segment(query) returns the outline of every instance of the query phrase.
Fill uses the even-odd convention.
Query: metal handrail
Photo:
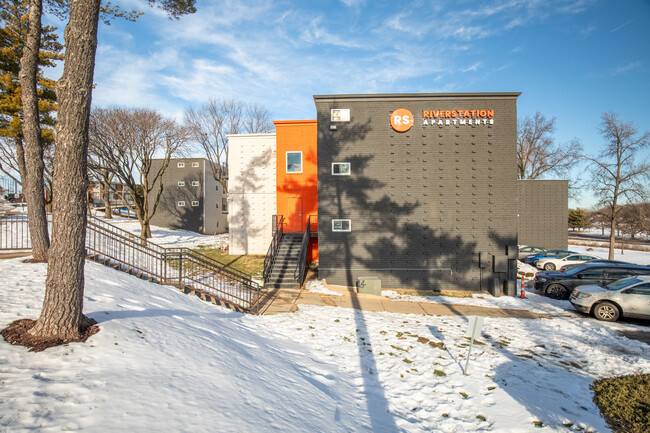
[[[284,219],[283,215],[272,215],[272,222],[273,238],[265,257],[263,276],[264,282],[268,282],[271,272],[273,264],[275,261],[281,240],[283,235]]]
[[[308,218],[305,230],[303,234],[302,242],[300,251],[298,257],[298,262],[295,269],[293,274],[294,278],[301,287],[304,278],[306,269],[307,255],[308,254],[311,235],[312,217],[317,225],[317,215],[310,215]]]
[[[149,277],[162,284],[176,285],[180,288],[191,287],[238,306],[245,310],[256,313],[262,293],[261,287],[246,274],[209,257],[188,248],[165,248],[147,240],[143,241],[140,237],[94,217],[88,217],[86,231],[86,249],[88,253],[97,256],[98,260],[119,267],[124,270],[135,271],[144,277]],[[28,228],[28,220],[26,216],[15,216],[10,218],[0,218],[0,249],[31,249]]]

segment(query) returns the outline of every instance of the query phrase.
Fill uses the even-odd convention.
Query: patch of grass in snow
[[[391,347],[397,350],[402,351],[408,351],[408,349],[404,349],[400,347],[393,345],[391,345]]]
[[[628,432],[650,432],[650,374],[638,374],[597,380],[592,384],[591,389],[594,393],[593,401],[598,407],[609,426],[615,433]]]
[[[437,376],[442,377],[446,376],[446,373],[444,371],[435,369],[437,370],[434,370],[433,374]]]
[[[515,356],[522,358],[532,359],[533,357],[531,355],[525,354],[518,354]]]
[[[496,386],[491,386],[487,387],[488,391],[491,391],[497,388]]]
[[[339,319],[334,319],[336,320],[333,322],[338,323],[341,321]]]
[[[573,348],[570,346],[566,345],[562,345],[563,348],[571,350]]]
[[[542,421],[537,420],[532,422],[534,426],[538,428],[542,428],[544,425]]]
[[[466,399],[470,396],[467,393],[463,392],[459,392],[459,394],[464,398],[462,399]]]
[[[482,421],[487,421],[486,417],[484,415],[478,414],[477,413],[476,418]]]
[[[450,416],[449,415],[448,413],[444,413],[442,414],[441,415],[441,416],[446,418]]]
[[[403,362],[409,364],[413,362],[407,358],[403,358]]]
[[[567,428],[570,428],[575,424],[570,422],[566,422],[562,424],[563,426]]]
[[[227,250],[225,251],[220,248],[210,246],[200,245],[195,249],[200,253],[240,271],[252,276],[262,275],[264,266],[265,255],[230,255]]]
[[[429,341],[428,343],[431,347],[435,347],[442,350],[445,350],[445,347],[443,343],[441,342],[437,342]]]

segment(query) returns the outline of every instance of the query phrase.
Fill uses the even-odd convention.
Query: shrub
[[[592,384],[591,388],[594,393],[593,401],[597,406],[611,429],[617,433],[641,433],[650,432],[650,374],[642,374],[640,375],[631,375],[597,380]]]

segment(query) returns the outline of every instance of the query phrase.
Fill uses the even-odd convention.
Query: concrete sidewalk
[[[269,292],[261,304],[260,313],[267,315],[293,312],[299,309],[299,305],[313,305],[352,308],[365,311],[380,311],[398,313],[428,315],[449,315],[495,317],[524,318],[534,319],[549,318],[551,315],[530,312],[525,310],[505,309],[473,306],[457,304],[446,304],[421,302],[394,301],[382,296],[357,293],[346,287],[327,285],[328,290],[339,292],[341,296],[309,292],[298,289],[279,289]]]

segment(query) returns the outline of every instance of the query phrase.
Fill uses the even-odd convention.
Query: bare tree
[[[228,135],[242,133],[261,133],[273,131],[273,125],[270,119],[270,113],[264,106],[257,104],[247,104],[235,99],[223,100],[212,100],[197,109],[189,108],[185,114],[185,121],[189,128],[192,139],[201,146],[210,164],[211,170],[215,179],[222,184],[223,190],[227,192]]]
[[[643,199],[646,184],[650,176],[650,163],[645,160],[641,161],[637,160],[639,151],[649,144],[650,136],[650,131],[640,135],[634,123],[620,120],[616,112],[611,111],[601,115],[601,125],[598,131],[606,141],[599,156],[585,157],[590,163],[591,176],[590,185],[596,195],[599,199],[599,203],[609,208],[610,218],[610,234],[609,259],[614,259],[615,235],[620,211],[624,200],[630,202],[636,199]]]
[[[533,117],[527,116],[518,123],[517,151],[518,169],[518,179],[536,179],[548,174],[565,175],[581,159],[582,147],[578,139],[574,139],[567,144],[555,145],[553,136],[555,129],[555,118],[548,119],[537,111]]]
[[[20,165],[24,163],[24,155],[21,157],[19,153],[23,150],[23,146],[15,143],[16,138],[4,137],[0,137],[0,170],[18,185],[23,185]],[[46,210],[51,203],[52,197],[52,192],[54,148],[53,143],[44,143],[43,153],[44,171],[45,204]]]
[[[151,236],[150,221],[157,209],[163,189],[162,177],[172,156],[187,143],[187,130],[171,119],[167,119],[155,111],[144,109],[111,108],[94,110],[91,115],[90,128],[91,147],[96,158],[102,162],[103,168],[107,173],[113,173],[132,197],[135,212],[141,225],[141,237],[143,241]],[[159,155],[163,161],[160,167],[154,166],[151,161]]]

